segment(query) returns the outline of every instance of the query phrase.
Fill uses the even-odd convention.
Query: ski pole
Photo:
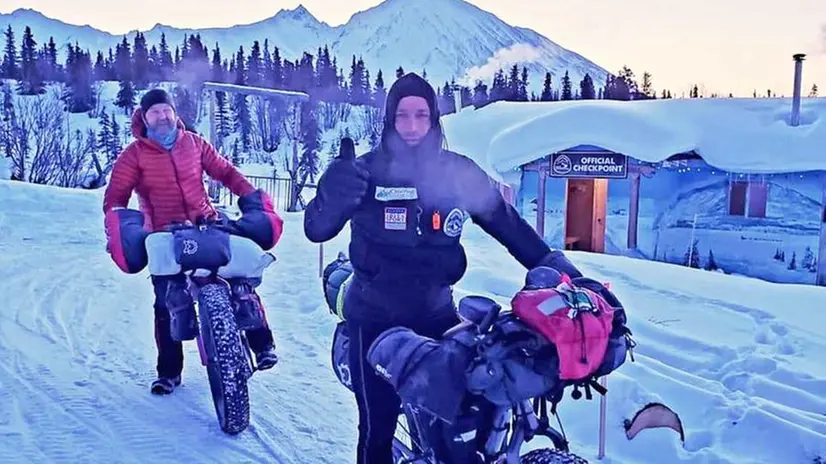
[[[601,396],[600,401],[599,435],[599,448],[598,459],[602,460],[605,456],[606,440],[605,432],[606,420],[607,398],[607,393]],[[602,387],[607,389],[607,376],[604,376],[599,380]]]

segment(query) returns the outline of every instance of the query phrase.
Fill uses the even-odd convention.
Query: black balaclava
[[[440,122],[440,114],[436,94],[433,88],[425,79],[414,73],[408,73],[396,80],[389,90],[386,101],[382,135],[382,149],[392,152],[411,150],[401,139],[395,130],[395,114],[400,100],[405,97],[412,96],[423,97],[427,102],[430,110],[431,130],[421,144],[413,150],[417,152],[421,150],[439,150],[441,146],[443,133]]]

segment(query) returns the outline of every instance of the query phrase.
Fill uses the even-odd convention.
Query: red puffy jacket
[[[216,211],[211,204],[203,182],[204,172],[214,179],[219,181],[239,197],[252,193],[256,190],[229,161],[217,153],[211,144],[195,133],[186,131],[182,122],[178,121],[178,135],[171,152],[147,137],[141,111],[137,109],[132,116],[131,131],[136,140],[121,153],[114,163],[111,179],[104,194],[103,211],[107,214],[112,208],[119,207],[127,208],[133,190],[138,194],[140,209],[144,215],[146,227],[152,231],[159,231],[172,222],[196,221],[199,216],[215,217]]]
[[[148,264],[144,241],[148,233],[162,230],[172,222],[196,222],[200,217],[217,218],[217,212],[211,204],[203,182],[204,173],[221,182],[239,197],[239,206],[243,214],[235,223],[239,234],[251,239],[266,250],[276,245],[282,233],[283,221],[274,210],[272,200],[264,191],[255,189],[231,163],[219,155],[209,143],[196,134],[186,131],[182,123],[178,122],[178,135],[171,152],[146,137],[146,131],[140,110],[136,110],[132,119],[132,132],[137,140],[128,146],[115,161],[110,181],[104,194],[103,209],[105,215],[104,224],[107,237],[107,250],[119,268],[128,273],[138,273]],[[126,208],[133,191],[138,192],[140,212]]]

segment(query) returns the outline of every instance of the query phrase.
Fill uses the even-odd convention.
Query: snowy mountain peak
[[[185,29],[158,24],[144,34],[149,43],[158,43],[163,32],[171,45],[181,43],[188,34],[198,33],[210,47],[217,43],[223,51],[236,51],[241,47],[248,51],[253,42],[268,39],[271,45],[278,47],[282,57],[292,60],[299,59],[305,51],[312,53],[325,45],[341,60],[348,61],[353,55],[363,58],[372,75],[382,70],[385,75],[392,74],[400,66],[409,71],[426,72],[429,82],[439,86],[454,79],[458,83],[473,86],[478,78],[490,85],[494,73],[500,69],[507,71],[514,64],[527,67],[529,74],[529,88],[539,94],[546,71],[551,73],[554,87],[559,88],[561,78],[567,70],[575,87],[587,72],[598,86],[605,81],[606,71],[584,57],[562,47],[532,30],[509,25],[493,14],[463,0],[386,0],[379,5],[353,14],[347,23],[336,27],[320,21],[302,4],[291,10],[283,9],[271,17],[254,23],[219,28]],[[71,25],[44,16],[34,10],[21,8],[10,14],[0,14],[0,28],[12,24],[19,38],[25,26],[30,26],[39,44],[53,36],[59,46],[76,42],[93,53],[114,47],[123,37],[86,26]],[[133,38],[135,31],[126,35]]]
[[[8,15],[14,18],[40,17],[46,17],[38,11],[31,8],[18,8]]]
[[[303,21],[311,23],[322,24],[303,4],[300,4],[292,10],[286,9],[281,10],[273,17],[269,19],[273,21],[282,20]]]

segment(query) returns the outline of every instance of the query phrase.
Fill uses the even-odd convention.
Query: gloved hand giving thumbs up
[[[324,200],[327,205],[339,206],[345,209],[353,208],[359,205],[368,189],[369,173],[360,159],[356,159],[353,139],[346,137],[341,140],[339,155],[327,167],[320,185],[323,189]]]

